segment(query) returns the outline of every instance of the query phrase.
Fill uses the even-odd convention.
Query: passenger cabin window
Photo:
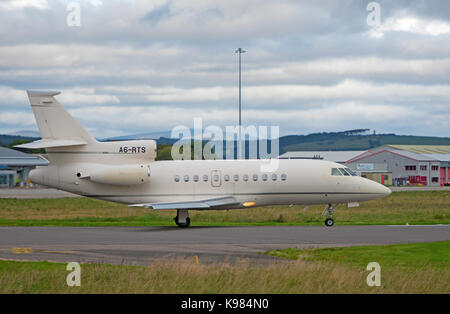
[[[258,176],[259,175],[255,174],[253,176],[253,181],[257,181],[258,180]]]
[[[203,175],[203,181],[206,182],[208,181],[208,175]]]
[[[269,180],[268,179],[268,175],[267,174],[263,174],[262,176],[262,180],[265,181]]]
[[[180,176],[179,175],[175,175],[174,180],[175,182],[179,182],[180,180]]]
[[[193,181],[196,182],[200,181],[199,180],[199,176],[198,175],[194,175],[193,177]]]
[[[283,173],[281,176],[281,180],[284,181],[288,180],[287,179],[287,174]]]
[[[247,174],[244,174],[243,176],[243,180],[246,181],[248,181],[249,177]]]
[[[277,180],[277,174],[272,174],[272,180],[275,181]]]
[[[189,181],[189,175],[185,175],[184,177],[184,181],[187,182]]]
[[[228,175],[224,175],[224,179],[227,183],[230,179],[230,176]]]
[[[238,181],[239,179],[239,175],[235,174],[233,177],[234,181]]]

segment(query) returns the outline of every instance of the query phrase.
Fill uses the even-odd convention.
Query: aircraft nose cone
[[[384,197],[389,195],[393,192],[390,189],[385,186],[374,181],[368,179],[362,178],[363,179],[360,185],[360,189],[362,193],[367,193],[376,197],[377,198]]]
[[[384,190],[383,194],[386,196],[390,195],[392,192],[393,191],[389,188],[385,186],[381,186],[383,187],[383,192]]]

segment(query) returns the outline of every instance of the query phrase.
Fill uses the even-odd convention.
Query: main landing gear
[[[178,227],[185,228],[187,228],[190,224],[190,220],[188,210],[177,210],[177,215],[174,219],[174,220]]]
[[[328,204],[327,206],[322,213],[322,216],[326,216],[327,217],[324,222],[325,224],[325,226],[330,227],[334,225],[334,221],[332,217],[334,209],[332,204]]]

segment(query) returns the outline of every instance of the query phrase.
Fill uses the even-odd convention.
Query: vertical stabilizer
[[[70,115],[54,97],[56,95],[60,94],[60,92],[54,91],[27,91],[30,102],[41,136],[43,140],[58,140],[79,141],[87,143],[85,144],[97,142],[94,138]]]

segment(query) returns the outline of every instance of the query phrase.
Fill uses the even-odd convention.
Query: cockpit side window
[[[357,174],[355,172],[348,168],[332,168],[331,171],[331,175],[334,176],[357,176]]]
[[[331,175],[334,176],[342,176],[341,172],[337,169],[339,168],[332,168],[331,171]]]

